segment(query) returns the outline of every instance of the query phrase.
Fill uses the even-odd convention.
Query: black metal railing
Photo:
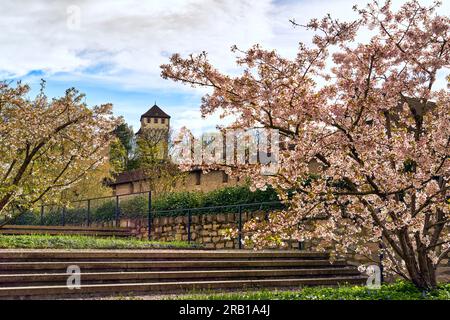
[[[268,219],[268,215],[271,210],[279,210],[285,207],[280,201],[269,202],[247,203],[230,205],[216,206],[181,208],[175,208],[164,210],[158,210],[152,206],[152,196],[151,192],[144,192],[118,196],[101,197],[75,201],[65,206],[48,204],[40,206],[37,210],[24,212],[7,224],[24,225],[63,226],[67,225],[76,226],[90,226],[95,223],[106,223],[111,226],[120,226],[121,219],[145,219],[148,229],[148,239],[151,240],[152,236],[152,225],[155,218],[164,217],[186,217],[187,241],[192,243],[192,220],[193,216],[207,215],[213,215],[229,213],[234,214],[234,221],[238,230],[238,246],[242,249],[244,214],[254,212],[265,212],[265,218]]]
[[[234,220],[237,225],[238,233],[238,245],[240,250],[242,248],[243,230],[243,213],[260,212],[265,212],[265,219],[268,219],[268,212],[274,210],[280,210],[284,208],[284,203],[278,201],[274,202],[267,202],[251,203],[231,205],[187,208],[167,210],[150,210],[149,222],[158,217],[170,216],[181,217],[179,216],[187,217],[187,240],[190,244],[192,240],[192,217],[198,215],[218,214],[231,213],[235,214],[235,218]],[[151,234],[149,231],[149,241],[151,238]],[[151,228],[147,229],[151,231]]]
[[[98,222],[110,222],[117,226],[120,219],[124,217],[135,218],[147,217],[147,211],[152,208],[149,205],[149,192],[144,192],[120,196],[109,196],[73,201],[66,205],[46,204],[40,206],[32,210],[20,212],[16,209],[12,209],[10,216],[15,217],[7,223],[9,224],[24,225],[42,225],[53,226],[76,225],[89,226],[93,223]]]

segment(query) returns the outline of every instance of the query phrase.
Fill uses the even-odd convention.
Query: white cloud
[[[161,80],[159,66],[167,61],[170,54],[177,52],[185,54],[207,50],[213,63],[224,71],[233,71],[234,57],[228,49],[234,44],[246,49],[257,42],[269,48],[276,48],[284,55],[295,56],[298,41],[309,42],[310,33],[292,27],[287,20],[294,18],[303,24],[313,17],[321,17],[328,13],[343,20],[353,18],[355,13],[351,10],[353,3],[364,5],[368,0],[281,1],[261,0],[164,0],[160,1],[124,0],[109,1],[105,0],[90,1],[86,0],[3,0],[0,5],[0,41],[2,48],[0,55],[0,75],[20,77],[33,70],[43,70],[50,74],[65,72],[73,76],[120,85],[126,88],[175,88],[179,90],[180,86]],[[71,6],[78,6],[80,10],[80,30],[70,30],[66,25],[71,17],[66,10]],[[448,3],[441,7],[444,11],[450,7]],[[396,6],[405,1],[395,1]]]
[[[160,64],[167,62],[169,55],[176,52],[184,54],[206,50],[211,54],[211,60],[225,70],[232,66],[234,60],[229,51],[231,45],[236,44],[247,47],[254,43],[262,42],[271,35],[269,12],[272,6],[269,0],[255,2],[250,0],[239,1],[177,0],[155,1],[121,0],[112,2],[107,0],[91,1],[47,1],[43,0],[15,1],[11,0],[1,2],[0,20],[2,51],[0,55],[0,71],[18,77],[22,76],[31,70],[44,70],[50,74],[60,72],[85,72],[85,68],[94,68],[100,64],[105,68],[94,74],[98,80],[118,82],[130,87],[167,87],[168,83],[159,80]],[[73,5],[80,7],[80,30],[71,30],[67,28],[67,8]]]
[[[70,83],[74,81],[113,87],[123,90],[144,91],[159,90],[165,94],[187,92],[197,97],[195,102],[178,108],[188,110],[175,115],[181,119],[177,125],[204,127],[219,120],[214,118],[206,123],[198,114],[198,97],[206,91],[193,89],[160,78],[160,65],[167,62],[172,53],[178,52],[184,55],[207,51],[213,64],[224,72],[235,72],[234,57],[229,48],[235,44],[244,50],[257,42],[268,48],[275,48],[285,56],[295,57],[298,41],[309,43],[311,33],[291,26],[288,19],[295,18],[298,23],[306,23],[309,19],[330,13],[343,21],[356,17],[351,7],[356,3],[362,6],[371,0],[257,0],[112,0],[1,0],[0,5],[0,42],[2,46],[0,54],[0,78],[22,77],[34,70],[42,70],[53,79]],[[80,30],[72,30],[66,25],[71,17],[66,10],[73,5],[80,7]],[[440,11],[450,13],[450,1],[445,1]],[[406,1],[394,1],[395,7]],[[431,3],[431,0],[423,0],[422,3]],[[172,109],[176,111],[175,102]]]
[[[184,105],[183,107],[178,108],[178,110],[184,110],[175,113],[175,118],[174,116],[172,120],[171,125],[175,132],[185,126],[196,136],[199,136],[203,133],[208,132],[212,132],[216,131],[217,125],[223,125],[230,124],[232,121],[231,116],[224,119],[221,119],[217,113],[210,116],[206,119],[202,118],[197,108],[186,109]]]

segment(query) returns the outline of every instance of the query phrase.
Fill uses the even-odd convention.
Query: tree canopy
[[[449,213],[449,191],[450,95],[448,89],[436,89],[436,78],[443,72],[448,72],[450,64],[450,18],[439,14],[438,3],[428,7],[421,6],[418,1],[410,1],[394,12],[391,6],[391,1],[381,4],[375,2],[362,9],[354,7],[360,18],[354,21],[340,22],[329,15],[322,19],[314,19],[303,27],[314,32],[311,48],[301,43],[295,59],[285,59],[273,50],[265,50],[258,45],[244,52],[236,47],[231,50],[238,55],[237,63],[243,70],[242,75],[232,76],[221,73],[209,63],[206,53],[183,58],[178,54],[172,55],[170,63],[162,66],[162,77],[194,86],[207,87],[212,91],[202,98],[201,112],[206,116],[218,111],[224,115],[235,115],[236,121],[229,127],[246,129],[260,127],[278,130],[289,147],[280,150],[278,172],[270,177],[262,176],[258,164],[242,164],[231,168],[235,174],[250,176],[255,187],[262,188],[268,184],[278,190],[280,198],[288,203],[289,209],[271,216],[268,222],[251,221],[246,227],[255,233],[248,240],[261,247],[289,240],[322,239],[317,249],[334,248],[339,254],[356,253],[371,257],[382,252],[386,269],[410,280],[420,288],[428,289],[436,286],[436,267],[450,252]],[[305,227],[304,220],[326,217],[311,230]],[[320,163],[320,170],[312,175],[310,162]],[[357,44],[355,38],[363,33],[368,40]],[[381,246],[369,246],[370,242]]]
[[[112,131],[121,121],[112,116],[112,104],[106,104],[89,108],[85,102],[85,96],[73,88],[67,90],[63,97],[50,99],[44,93],[44,82],[39,93],[34,99],[28,98],[29,86],[19,83],[15,86],[2,82],[0,88],[0,215],[10,215],[13,209],[20,212],[38,204],[50,201],[54,202],[61,198],[54,195],[73,186],[82,180],[87,173],[98,168],[108,161],[108,153],[109,143],[113,136]]]

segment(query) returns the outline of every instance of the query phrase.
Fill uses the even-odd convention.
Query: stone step
[[[276,251],[272,250],[256,251],[244,250],[240,251],[224,250],[216,251],[198,250],[40,250],[0,250],[0,298],[81,297],[92,295],[107,295],[137,293],[149,294],[201,289],[220,289],[294,287],[306,285],[335,285],[347,283],[363,283],[365,279],[356,268],[341,260],[330,262],[328,253],[297,251]],[[73,265],[80,267],[82,290],[70,290],[65,286],[69,276],[66,272],[67,268]]]
[[[293,288],[301,286],[324,285],[363,284],[366,278],[361,276],[340,276],[342,277],[324,278],[276,279],[239,280],[213,281],[194,281],[172,282],[155,282],[133,283],[99,284],[84,285],[79,289],[70,290],[67,286],[49,286],[15,287],[4,287],[0,288],[0,297],[3,299],[26,298],[56,296],[59,298],[85,296],[90,294],[95,295],[101,294],[102,295],[127,294],[138,293],[143,294],[179,292],[183,291],[221,289],[235,289],[239,288],[243,289],[262,288],[283,288],[281,287]]]
[[[346,266],[346,262],[342,260],[337,260],[332,264],[327,260],[209,260],[199,261],[195,260],[163,261],[79,261],[57,262],[0,262],[0,273],[22,271],[29,271],[27,272],[39,271],[43,272],[52,270],[65,272],[70,265],[77,265],[83,270],[119,270],[124,271],[144,269],[149,270],[187,270],[191,269],[195,270],[199,269],[203,270],[220,268],[221,269],[261,268],[288,268],[311,267],[342,267]]]
[[[343,268],[324,268],[302,269],[275,269],[261,270],[257,269],[245,270],[205,270],[201,272],[193,271],[170,271],[148,272],[113,272],[91,273],[81,273],[81,279],[82,283],[110,283],[146,281],[150,280],[161,281],[204,280],[202,279],[215,280],[219,279],[280,278],[325,277],[350,275],[354,276],[361,275],[356,268],[350,267]],[[60,285],[64,285],[68,279],[69,275],[65,273],[55,273],[51,274],[45,273],[40,274],[20,274],[0,275],[0,286],[31,285],[51,283],[56,283]]]
[[[247,260],[268,259],[324,260],[330,256],[326,253],[299,251],[252,251],[248,250],[232,251],[224,251],[186,250],[47,250],[43,251],[27,250],[2,250],[0,253],[0,261],[4,262],[13,261],[24,261],[28,262],[39,261],[80,261],[93,260],[97,261],[108,260],[128,260],[126,261],[143,260],[209,260],[224,259],[233,260],[243,259]]]

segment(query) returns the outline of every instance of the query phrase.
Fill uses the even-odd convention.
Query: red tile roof
[[[155,105],[142,115],[141,116],[141,121],[142,119],[143,118],[166,118],[170,119],[170,116],[167,114],[155,104]]]

